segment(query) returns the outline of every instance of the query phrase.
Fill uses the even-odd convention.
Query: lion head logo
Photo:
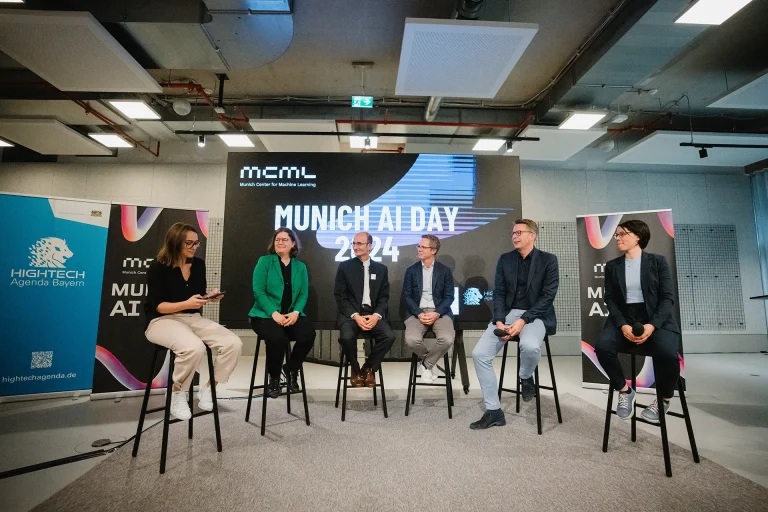
[[[463,295],[464,300],[464,304],[468,306],[480,306],[483,296],[478,288],[470,287],[472,288],[467,288]]]
[[[29,257],[31,267],[56,268],[65,268],[66,261],[74,255],[68,247],[65,241],[59,238],[51,237],[47,237],[39,240],[29,248],[31,253]]]

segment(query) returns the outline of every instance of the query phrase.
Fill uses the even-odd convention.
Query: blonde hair
[[[436,250],[436,255],[439,251],[441,244],[439,239],[437,236],[430,234],[425,234],[421,236],[422,239],[426,239],[429,241],[430,245],[431,248]]]

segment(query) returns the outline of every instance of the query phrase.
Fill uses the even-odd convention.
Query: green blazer
[[[275,254],[269,254],[259,258],[253,273],[253,283],[254,305],[249,313],[249,317],[270,318],[275,311],[279,312],[285,283],[283,279],[279,257]],[[292,257],[291,270],[292,302],[290,308],[291,312],[298,311],[301,316],[305,316],[304,311],[308,296],[308,272],[305,264],[297,259]]]

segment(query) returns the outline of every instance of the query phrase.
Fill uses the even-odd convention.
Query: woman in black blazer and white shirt
[[[617,248],[625,254],[608,262],[605,269],[605,302],[609,311],[609,315],[596,347],[597,358],[620,396],[616,415],[621,419],[631,418],[634,413],[635,391],[627,384],[617,355],[618,351],[653,357],[657,386],[661,392],[666,413],[669,407],[669,401],[674,395],[680,373],[680,364],[678,354],[680,330],[671,314],[674,301],[674,284],[669,265],[665,257],[643,251],[650,240],[650,231],[647,224],[639,220],[629,220],[618,225],[615,235]],[[643,411],[642,415],[647,421],[658,422],[658,405],[656,400]],[[633,325],[637,326],[634,332],[639,332],[642,324],[642,334],[633,335]]]

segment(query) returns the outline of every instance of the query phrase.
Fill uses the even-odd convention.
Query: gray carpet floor
[[[453,419],[448,420],[444,400],[418,400],[409,417],[404,417],[404,401],[389,402],[389,419],[369,401],[351,402],[344,424],[332,402],[310,403],[311,427],[304,424],[302,403],[295,397],[293,415],[287,415],[283,398],[269,401],[266,437],[259,436],[260,400],[250,423],[244,423],[245,401],[220,401],[223,453],[216,453],[212,416],[195,420],[195,439],[188,441],[184,424],[171,425],[166,474],[158,474],[161,434],[160,424],[144,433],[138,458],[132,458],[129,444],[36,508],[40,511],[215,511],[242,510],[341,511],[458,510],[499,511],[514,510],[629,511],[636,510],[755,511],[768,509],[768,490],[710,461],[695,464],[688,450],[671,446],[673,478],[665,477],[660,438],[639,431],[636,444],[629,440],[629,425],[614,418],[608,453],[602,453],[603,411],[571,395],[561,396],[564,424],[557,424],[551,397],[542,397],[544,434],[537,436],[534,403],[524,404],[520,415],[515,415],[513,398],[502,401],[507,412],[507,426],[472,432],[467,426],[483,413],[477,399],[457,398]]]

